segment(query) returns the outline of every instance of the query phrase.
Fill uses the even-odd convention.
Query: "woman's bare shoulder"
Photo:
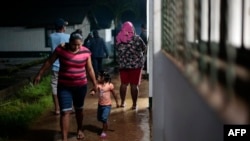
[[[60,43],[58,47],[65,48],[67,48],[69,45],[69,43],[61,43],[61,45]]]
[[[66,45],[66,43],[61,43],[59,46],[63,48],[67,48],[65,47]]]

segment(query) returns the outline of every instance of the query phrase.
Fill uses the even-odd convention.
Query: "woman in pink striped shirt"
[[[82,46],[83,42],[82,36],[78,33],[73,32],[71,35],[68,43],[64,45],[59,45],[48,59],[43,65],[34,80],[34,84],[38,84],[42,76],[47,69],[52,65],[54,61],[58,58],[60,63],[60,67],[58,79],[58,97],[60,108],[60,121],[62,136],[62,141],[67,141],[68,135],[69,126],[70,114],[72,110],[72,101],[74,106],[78,130],[77,128],[77,139],[83,139],[84,135],[82,129],[83,113],[83,109],[84,101],[87,90],[87,81],[86,70],[90,76],[93,85],[95,90],[97,90],[97,85],[94,71],[92,66],[91,57],[91,53],[86,47]]]

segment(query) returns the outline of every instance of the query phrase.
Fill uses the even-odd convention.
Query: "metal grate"
[[[232,12],[236,6],[240,7],[240,5],[233,5],[236,1],[232,0],[162,0],[162,47],[166,52],[174,57],[186,67],[186,73],[189,77],[193,77],[193,73],[189,73],[189,65],[196,69],[198,72],[197,77],[199,77],[196,82],[197,84],[203,80],[204,76],[208,77],[212,87],[217,84],[221,84],[229,93],[237,93],[244,96],[244,98],[249,99],[248,93],[250,92],[247,88],[250,84],[249,65],[245,62],[250,62],[250,51],[245,48],[243,44],[240,46],[229,44],[232,37],[228,36],[228,31],[235,27],[230,27],[234,20],[230,20]],[[213,14],[217,14],[218,12],[219,22],[217,23]],[[215,9],[214,4],[220,4],[217,8],[217,13],[213,11]],[[237,1],[243,7],[245,2],[244,1]],[[242,18],[244,13],[244,8],[242,11]],[[245,21],[243,17],[241,21]],[[242,36],[244,30],[242,28]],[[243,88],[246,91],[242,91]],[[217,30],[216,26],[219,27]]]

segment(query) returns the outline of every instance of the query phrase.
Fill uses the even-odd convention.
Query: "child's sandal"
[[[103,132],[104,133],[101,133],[100,137],[103,138],[107,137],[107,134]]]

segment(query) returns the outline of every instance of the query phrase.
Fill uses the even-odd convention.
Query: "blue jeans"
[[[107,123],[108,119],[111,109],[111,105],[104,105],[106,106],[100,105],[98,103],[97,117],[98,121],[102,122],[103,123]]]
[[[76,86],[72,87],[58,85],[58,90],[57,88],[58,95],[57,93],[60,108],[60,112],[61,111],[63,112],[72,110],[72,101],[75,109],[83,109],[84,101],[87,90],[87,85],[80,86]]]

